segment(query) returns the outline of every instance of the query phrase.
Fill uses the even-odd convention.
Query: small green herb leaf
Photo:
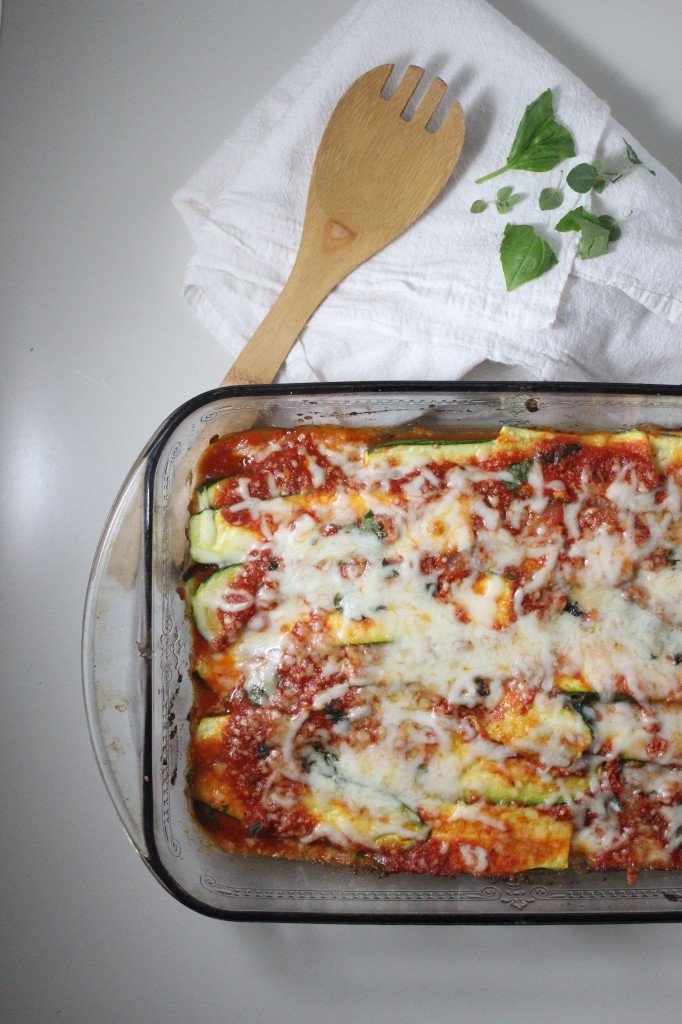
[[[505,484],[508,490],[517,490],[522,484],[527,482],[528,477],[533,464],[533,458],[527,458],[519,462],[511,464],[505,468],[504,472],[509,475],[510,479],[505,479]]]
[[[548,243],[536,233],[532,226],[506,224],[500,250],[500,257],[507,290],[510,291],[542,275],[557,263],[557,257]]]
[[[489,205],[493,204],[501,215],[508,212],[522,199],[521,193],[514,193],[512,186],[506,186],[498,190],[495,200],[488,201],[480,199],[473,202],[469,212],[476,213],[482,213]]]
[[[268,695],[265,687],[259,684],[254,683],[245,687],[245,691],[250,702],[255,706],[261,706],[268,703]]]
[[[609,241],[612,242],[618,240],[622,235],[620,224],[615,218],[609,215],[601,215],[598,218],[600,224],[608,229],[609,233]]]
[[[562,187],[563,175],[563,170],[560,174],[556,187],[546,187],[540,193],[538,204],[540,209],[544,211],[556,209],[562,205],[564,199],[564,195]]]
[[[539,208],[544,211],[556,209],[562,205],[564,196],[562,190],[558,188],[547,187],[542,190],[539,197]]]
[[[338,699],[332,699],[323,709],[323,713],[332,723],[337,724],[342,721],[347,719],[348,717],[341,703]]]
[[[604,255],[608,252],[608,248],[610,232],[608,228],[604,228],[602,225],[589,222],[585,222],[581,229],[581,239],[579,249],[579,255],[584,259],[595,258]]]
[[[509,193],[505,198],[500,198],[498,192],[498,197],[495,203],[498,213],[503,214],[508,213],[522,198],[521,193],[513,193],[510,188]]]
[[[553,108],[552,89],[547,89],[534,101],[528,105],[520,122],[505,165],[497,170],[476,180],[479,184],[510,169],[526,170],[538,172],[550,170],[564,158],[575,156],[575,144],[570,132],[556,121]]]
[[[640,166],[651,174],[655,176],[655,172],[645,165],[641,159],[638,156],[629,142],[625,139],[623,139],[626,149],[626,155],[629,162],[632,166]]]
[[[301,766],[306,773],[316,771],[328,778],[334,776],[338,770],[337,764],[338,760],[338,755],[326,748],[318,749],[312,746],[307,746],[302,749],[301,754]]]
[[[564,216],[556,225],[556,231],[565,232],[575,231],[580,233],[581,237],[579,249],[579,255],[584,259],[594,258],[608,253],[608,245],[617,226],[617,222],[612,218],[605,216],[600,218],[581,207],[578,207]]]
[[[599,178],[599,174],[597,168],[594,164],[585,163],[581,163],[572,168],[567,174],[566,181],[570,188],[574,191],[581,194],[589,192],[595,185]]]
[[[360,522],[360,528],[362,531],[372,533],[381,539],[385,539],[385,533],[379,522],[372,511],[368,511]]]
[[[584,220],[591,219],[595,222],[598,220],[596,216],[588,212],[582,207],[578,207],[565,214],[555,226],[555,229],[560,232],[580,231]]]

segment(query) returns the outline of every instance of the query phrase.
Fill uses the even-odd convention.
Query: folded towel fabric
[[[410,229],[346,278],[313,315],[280,372],[279,381],[410,379],[458,379],[486,360],[517,366],[536,378],[680,384],[680,349],[682,345],[682,185],[611,118],[608,107],[575,76],[483,0],[361,0],[289,72],[173,198],[197,243],[184,280],[186,297],[208,330],[225,345],[232,360],[265,316],[286,281],[298,248],[310,174],[318,143],[331,112],[345,89],[368,68],[387,63],[396,65],[391,81],[397,81],[410,62],[426,67],[422,90],[434,74],[443,78],[464,109],[468,131],[460,161],[440,198]],[[526,105],[550,87],[557,120],[572,132],[577,155],[548,172],[510,171],[478,186],[476,179],[503,165]],[[499,246],[506,223],[528,223],[553,246],[559,263],[544,275],[508,293],[500,264]],[[625,219],[621,237],[604,256],[583,260],[578,253],[579,235],[554,231],[559,217],[575,206]],[[639,167],[600,193],[577,194],[565,186],[566,172],[577,163],[601,160],[605,166],[625,166],[625,137],[653,174]],[[474,199],[491,199],[506,184],[524,197],[507,215],[498,214],[493,204],[480,214],[470,213]],[[559,209],[540,211],[537,199],[542,188],[559,185],[562,170],[564,201]]]

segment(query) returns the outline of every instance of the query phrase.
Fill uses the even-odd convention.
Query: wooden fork
[[[394,66],[385,64],[364,74],[346,91],[333,112],[319,146],[311,177],[300,247],[290,275],[280,295],[223,380],[222,385],[271,384],[304,325],[328,293],[355,268],[403,232],[424,211],[442,190],[458,159],[464,139],[465,123],[460,105],[455,101],[435,131],[426,130],[448,86],[438,77],[432,81],[413,115],[408,120],[402,115],[424,73],[420,67],[410,65],[389,100],[381,95]]]

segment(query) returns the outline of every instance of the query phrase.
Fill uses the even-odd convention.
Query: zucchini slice
[[[203,747],[210,743],[221,741],[225,726],[230,716],[226,714],[221,715],[209,716],[203,718],[199,721],[195,735],[194,741],[196,746]]]
[[[219,693],[224,694],[234,680],[234,661],[231,651],[217,650],[206,653],[203,653],[192,661],[191,667],[196,676],[207,686]]]
[[[241,820],[244,815],[242,801],[231,784],[229,776],[224,771],[222,744],[224,730],[230,716],[226,714],[203,717],[199,722],[194,737],[194,765],[191,777],[191,791],[194,798],[212,808],[231,817]]]
[[[222,619],[219,612],[226,609],[224,603],[225,593],[230,587],[240,568],[239,564],[229,566],[213,573],[200,583],[191,600],[191,607],[193,619],[198,632],[205,639],[212,642],[222,635],[224,628]]]
[[[536,869],[565,870],[568,864],[573,825],[569,822],[555,819],[550,813],[531,807],[507,807],[481,803],[445,805],[437,820],[432,823],[432,841],[444,843],[451,849],[451,858],[459,863],[460,870],[487,875],[509,875]]]
[[[194,562],[205,564],[214,564],[223,567],[242,562],[251,549],[261,541],[261,535],[254,530],[228,523],[220,511],[208,508],[190,517],[188,528],[190,556]]]
[[[646,455],[651,453],[648,435],[644,432],[636,429],[617,433],[610,433],[578,434],[568,431],[564,433],[548,430],[503,426],[495,443],[496,452],[513,452],[517,454],[533,456],[543,442],[552,441],[563,442],[569,440],[586,447],[601,447],[622,445],[639,446]]]
[[[200,512],[207,509],[215,509],[223,503],[221,499],[228,485],[235,478],[230,477],[226,477],[214,481],[201,487],[197,488],[195,499],[196,512]]]
[[[576,775],[560,776],[541,771],[531,762],[522,758],[509,758],[502,762],[484,759],[477,760],[464,771],[461,778],[462,798],[468,801],[479,799],[495,804],[517,804],[529,806],[551,806],[569,803],[586,794],[592,781],[588,775]]]
[[[678,432],[672,432],[649,434],[648,438],[655,464],[660,471],[664,472],[682,466],[682,431]]]
[[[444,440],[408,440],[388,442],[367,448],[364,455],[364,463],[369,466],[392,465],[409,471],[431,464],[466,464],[482,461],[492,453],[495,443],[494,438],[477,441]]]
[[[482,721],[482,728],[486,736],[493,741],[504,745],[516,753],[539,756],[548,767],[566,767],[588,749],[592,741],[591,730],[581,715],[562,697],[555,698],[539,693],[528,707],[524,702],[522,695],[509,690],[503,699]]]
[[[428,838],[430,829],[415,811],[392,794],[349,781],[338,775],[331,776],[313,771],[310,791],[303,798],[302,803],[325,830],[323,834],[332,842],[334,833],[338,834],[341,842],[346,838],[371,850],[386,852],[409,849]]]
[[[642,706],[626,701],[619,701],[611,704],[595,704],[593,708],[595,741],[597,748],[623,760],[669,764],[682,762],[682,705],[676,704],[658,703]]]

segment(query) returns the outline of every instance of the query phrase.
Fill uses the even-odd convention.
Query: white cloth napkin
[[[197,243],[184,283],[186,298],[210,332],[225,344],[233,359],[267,313],[287,279],[299,244],[309,178],[319,140],[338,98],[358,76],[378,64],[395,64],[394,82],[411,62],[426,67],[422,90],[434,74],[445,79],[465,111],[467,131],[462,157],[441,197],[409,230],[345,279],[313,314],[278,378],[282,382],[315,380],[458,379],[486,360],[518,366],[536,378],[679,384],[682,341],[682,185],[611,118],[608,107],[568,70],[482,0],[362,0],[302,58],[173,198]],[[556,117],[574,135],[577,156],[544,173],[510,171],[479,187],[475,179],[503,165],[526,105],[551,87]],[[558,265],[538,279],[507,293],[499,259],[501,234],[507,222],[532,224],[558,254]],[[639,168],[600,194],[579,195],[566,188],[561,209],[540,212],[537,195],[580,161],[625,165],[624,136],[655,175]],[[628,219],[608,255],[585,261],[577,255],[578,236],[553,231],[561,215],[578,205]],[[502,185],[513,185],[525,198],[505,216],[491,206],[479,215],[469,212],[474,198],[492,199]]]

